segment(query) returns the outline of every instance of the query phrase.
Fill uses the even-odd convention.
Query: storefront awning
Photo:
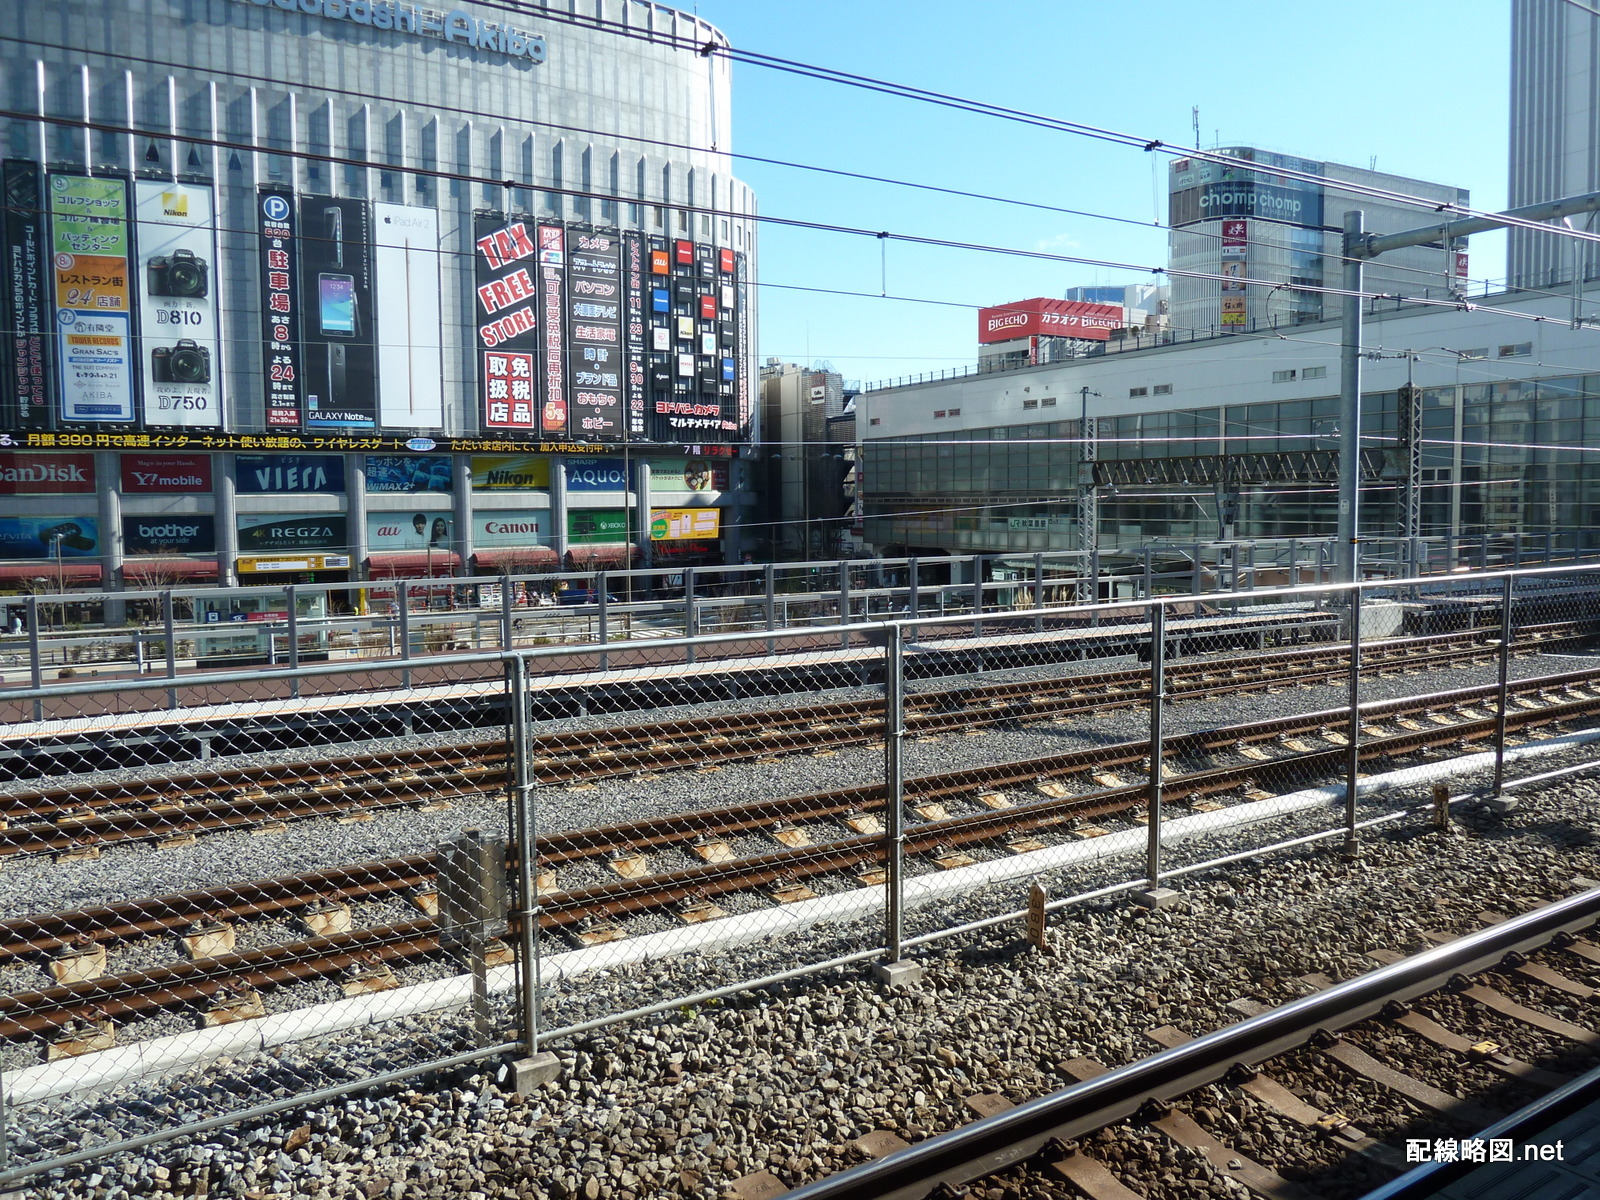
[[[59,563],[55,560],[20,563],[0,563],[0,581],[23,582],[41,580],[52,589],[59,581],[69,585],[99,584],[102,574],[100,564],[93,562],[77,562],[69,559]]]
[[[567,553],[568,570],[580,572],[619,569],[631,567],[638,558],[637,548],[630,544],[585,544],[571,547]]]
[[[158,590],[174,582],[215,580],[219,576],[216,559],[190,558],[154,558],[138,557],[123,560],[123,577],[126,586],[133,589]]]
[[[473,556],[476,574],[486,574],[502,571],[512,575],[557,569],[559,565],[559,559],[554,550],[548,547],[505,547],[479,549]]]
[[[367,561],[369,576],[373,578],[446,577],[454,575],[460,560],[458,555],[453,552],[436,551],[431,554],[424,552],[383,553],[371,555]]]

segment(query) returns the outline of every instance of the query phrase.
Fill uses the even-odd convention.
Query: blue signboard
[[[0,558],[44,560],[92,558],[101,553],[97,521],[94,517],[14,517],[0,518]]]
[[[369,455],[366,460],[366,489],[368,493],[391,493],[450,492],[452,485],[452,459],[446,455]]]
[[[269,455],[236,455],[236,488],[239,493],[269,493],[280,494],[323,493],[342,494],[345,490],[344,459],[336,455],[271,454]]]
[[[587,457],[570,457],[566,459],[567,489],[572,492],[590,492],[623,491],[625,486],[625,465],[622,459]]]

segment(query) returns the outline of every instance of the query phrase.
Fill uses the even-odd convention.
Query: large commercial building
[[[1195,157],[1175,159],[1169,169],[1169,266],[1172,270],[1170,327],[1177,337],[1288,327],[1319,321],[1335,312],[1321,288],[1340,286],[1343,213],[1361,209],[1367,232],[1399,232],[1426,224],[1436,205],[1467,205],[1467,190],[1329,162],[1298,158],[1247,147],[1227,147],[1215,151],[1231,162]],[[1468,263],[1464,238],[1449,246],[1423,246],[1388,253],[1366,267],[1367,290],[1404,296],[1445,295],[1465,285]],[[1340,184],[1423,199],[1422,205],[1350,190]],[[1316,176],[1333,182],[1307,182],[1302,175]]]
[[[1331,537],[1335,531],[1340,328],[1327,321],[1281,334],[1258,332],[1111,353],[918,385],[867,390],[857,399],[865,541],[882,554],[1016,553],[1079,548],[1078,495],[1085,462],[1085,413],[1099,487],[1099,546],[1133,548],[1161,541]],[[1570,327],[1566,297],[1513,292],[1484,298],[1476,309],[1369,302],[1362,343],[1383,357],[1363,363],[1364,534],[1395,537],[1402,527],[1400,500],[1410,476],[1401,390],[1414,384],[1420,412],[1421,537],[1554,533],[1600,549],[1600,450],[1600,402],[1600,330]]]
[[[1559,0],[1512,0],[1509,204],[1516,207],[1600,190],[1600,19],[1588,7]],[[1512,230],[1509,235],[1507,272],[1511,287],[1541,289],[1570,282],[1576,263],[1582,280],[1600,278],[1600,245],[1526,230]],[[1595,228],[1592,216],[1574,219],[1579,228]]]
[[[756,431],[753,195],[731,174],[729,60],[700,52],[726,39],[697,17],[638,0],[579,0],[559,10],[465,1],[441,10],[404,0],[60,0],[15,6],[7,27],[3,250],[4,389],[0,393],[0,586],[121,586],[195,578],[235,582],[325,581],[623,562],[640,554],[687,564],[735,557],[749,488],[744,455]]]

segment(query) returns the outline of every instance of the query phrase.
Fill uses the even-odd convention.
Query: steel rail
[[[184,930],[193,923],[289,912],[332,894],[345,899],[380,898],[431,884],[436,858],[430,854],[351,865],[287,878],[261,880],[0,922],[0,961],[63,949],[85,938],[107,943]],[[622,824],[553,832],[540,838],[538,865],[551,868],[621,852],[680,845],[699,837],[724,837],[766,829],[778,821],[813,821],[881,809],[885,798],[881,782],[818,793],[751,802],[702,812],[643,818]],[[1039,779],[1071,775],[1088,769],[1143,764],[1149,745],[1140,740],[906,780],[906,798],[912,802],[971,796],[975,790],[1030,785]],[[1123,810],[1139,801],[1143,783],[975,815],[993,823],[975,838],[970,818],[957,817],[917,827],[942,829],[966,842],[999,836],[1009,816],[1012,824],[1080,804],[1079,817]],[[1334,727],[1342,709],[1225,727],[1169,738],[1166,758],[1180,758]],[[1298,752],[1287,758],[1185,774],[1167,782],[1173,797],[1225,791],[1277,764],[1308,774],[1340,750]],[[1430,746],[1482,739],[1494,733],[1493,717],[1369,740],[1367,754],[1375,759]],[[1435,696],[1412,708],[1404,701],[1383,701],[1384,714],[1365,709],[1368,720],[1462,706],[1461,695],[1475,697],[1481,688]],[[1562,720],[1600,708],[1595,701],[1579,701],[1511,713],[1514,727]],[[1600,680],[1600,671],[1571,673],[1553,678],[1581,683]],[[1555,686],[1550,677],[1525,682],[1528,692],[1551,691]],[[1110,806],[1090,813],[1088,804],[1101,801]]]
[[[1507,953],[1534,950],[1559,934],[1580,931],[1600,917],[1600,889],[1595,889],[1519,916],[1196,1039],[1188,1043],[917,1144],[893,1154],[788,1192],[789,1200],[918,1200],[943,1184],[952,1188],[1030,1157],[1054,1138],[1075,1139],[1136,1114],[1146,1103],[1170,1101],[1227,1076],[1239,1064],[1254,1065],[1306,1044],[1320,1031],[1334,1032],[1377,1015],[1392,1001],[1405,1001],[1438,989],[1457,974],[1471,974],[1496,965]]]

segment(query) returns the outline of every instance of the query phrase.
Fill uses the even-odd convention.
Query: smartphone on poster
[[[351,275],[323,273],[319,275],[319,307],[320,331],[323,336],[346,337],[355,337],[358,331],[356,306],[355,281]]]

